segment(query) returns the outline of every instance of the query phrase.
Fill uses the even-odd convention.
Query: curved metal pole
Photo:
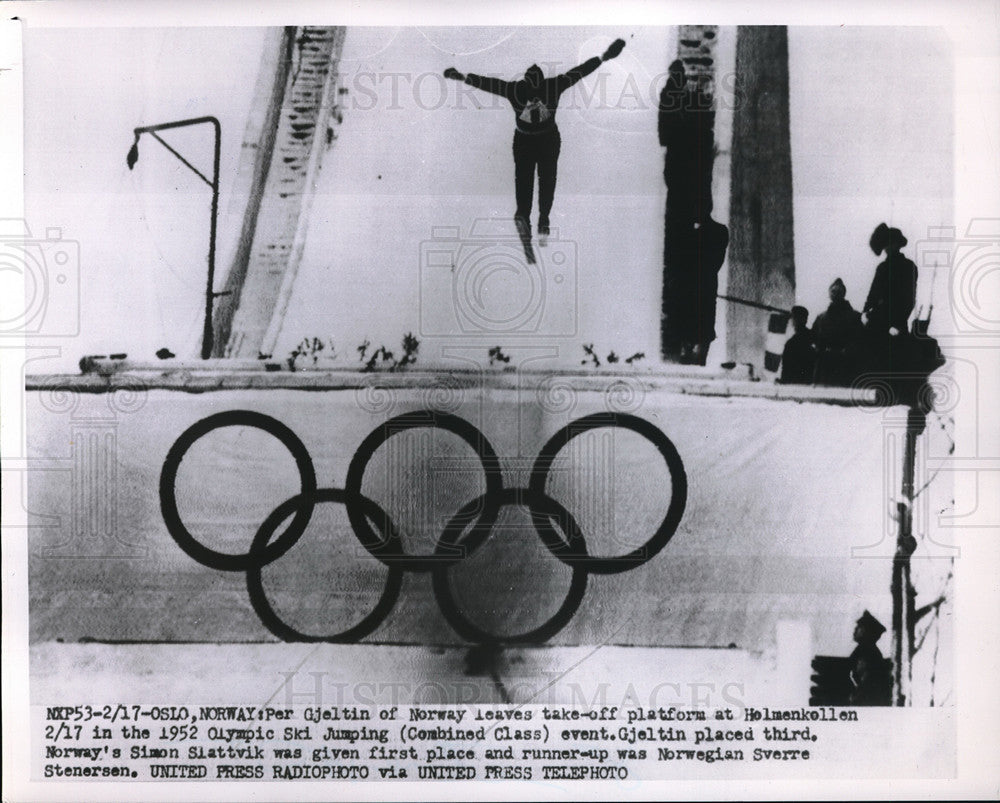
[[[214,290],[215,259],[219,192],[219,179],[221,148],[221,125],[217,118],[212,115],[148,126],[134,128],[135,141],[128,157],[130,170],[138,157],[137,145],[140,135],[147,133],[151,134],[183,163],[211,187],[212,193],[210,233],[204,319],[201,354],[201,359],[208,359],[211,355],[213,347],[213,315],[214,299],[218,294]],[[208,179],[156,133],[160,131],[199,124],[211,124],[214,129],[214,152],[212,181]]]

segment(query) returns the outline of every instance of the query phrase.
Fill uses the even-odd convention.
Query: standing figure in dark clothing
[[[671,323],[680,343],[680,363],[705,366],[711,343],[716,339],[715,322],[719,272],[724,262],[729,240],[729,230],[725,225],[709,217],[705,222],[693,225],[688,236],[675,238],[675,249],[679,259],[671,281],[670,290],[674,302]]]
[[[847,386],[852,383],[858,372],[859,352],[864,335],[864,327],[860,315],[846,299],[846,287],[841,279],[837,278],[829,287],[830,303],[826,311],[816,317],[812,331],[817,350],[817,359],[815,379],[816,384]]]
[[[907,322],[915,303],[918,266],[899,252],[908,242],[899,229],[887,227],[883,222],[875,230],[870,239],[870,247],[877,256],[885,250],[886,258],[877,268],[863,311],[867,318],[867,325],[871,334],[876,336],[887,335],[895,336],[908,331]]]
[[[785,343],[781,361],[782,369],[780,380],[782,384],[812,384],[815,366],[815,352],[812,333],[807,326],[808,316],[808,310],[801,306],[794,306],[791,311],[791,317],[794,333]]]
[[[707,219],[713,210],[711,187],[715,151],[714,130],[715,114],[710,97],[699,88],[691,88],[683,62],[676,60],[669,65],[668,77],[659,99],[658,122],[658,136],[660,145],[666,148],[664,177],[668,190],[666,218],[668,225],[686,229],[696,222]]]
[[[887,706],[891,704],[891,693],[892,681],[888,663],[883,657],[876,643],[886,629],[867,609],[857,621],[854,633],[854,640],[858,645],[850,656],[852,663],[850,678],[854,688],[850,696],[850,704],[856,706]]]
[[[659,98],[658,133],[660,145],[666,148],[664,174],[667,191],[664,233],[664,276],[661,325],[661,354],[666,361],[705,365],[710,344],[715,338],[715,320],[718,273],[724,261],[729,238],[728,228],[710,217],[713,209],[711,189],[715,150],[714,133],[715,116],[711,97],[695,82],[690,82],[682,60],[670,63],[667,80]]]
[[[526,234],[530,244],[530,219],[534,190],[534,178],[537,169],[539,188],[538,232],[542,246],[550,231],[550,213],[553,202],[561,140],[555,116],[561,94],[583,78],[596,70],[602,63],[618,56],[626,44],[624,40],[616,39],[600,57],[594,57],[563,74],[546,78],[538,65],[533,64],[526,71],[523,79],[514,82],[473,74],[462,74],[452,67],[443,72],[446,78],[462,81],[474,87],[506,98],[514,109],[516,121],[513,149],[515,168],[516,223],[523,240]]]

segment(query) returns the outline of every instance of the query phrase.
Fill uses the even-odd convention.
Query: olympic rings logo
[[[671,440],[653,424],[630,414],[604,412],[585,416],[564,426],[545,443],[534,462],[527,488],[504,487],[499,458],[490,443],[476,427],[456,415],[427,410],[403,414],[386,421],[363,440],[350,461],[344,488],[319,488],[309,451],[293,431],[275,418],[253,411],[237,410],[210,415],[185,430],[169,450],[161,471],[159,490],[162,515],[169,533],[184,552],[204,566],[227,572],[245,572],[250,602],[265,628],[284,641],[353,643],[374,631],[390,613],[399,595],[404,572],[431,572],[434,596],[446,620],[461,637],[478,643],[538,643],[554,636],[570,621],[583,599],[589,574],[617,574],[644,564],[662,550],[678,528],[687,500],[687,480],[683,462]],[[553,460],[571,440],[588,431],[606,427],[627,429],[651,441],[664,460],[670,477],[670,500],[666,514],[651,537],[641,546],[623,555],[607,557],[589,555],[581,529],[567,509],[545,492]],[[277,506],[259,527],[247,553],[237,554],[219,552],[199,542],[185,526],[177,506],[176,485],[178,471],[186,453],[199,439],[217,429],[234,426],[255,427],[275,437],[289,450],[298,468],[300,492]],[[265,594],[261,570],[287,553],[305,532],[317,503],[344,504],[353,532],[367,551],[389,569],[386,585],[374,609],[361,622],[341,632],[319,636],[299,632],[280,618]],[[528,508],[534,528],[550,553],[573,570],[570,586],[565,602],[551,618],[528,632],[503,636],[483,629],[461,612],[452,592],[448,569],[476,551],[491,535],[501,508],[514,505]],[[416,428],[443,429],[459,437],[476,452],[485,475],[485,493],[464,505],[448,520],[432,554],[406,554],[399,531],[381,506],[361,493],[366,468],[378,448],[394,435]]]

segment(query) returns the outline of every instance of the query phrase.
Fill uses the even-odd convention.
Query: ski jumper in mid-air
[[[616,39],[600,57],[594,57],[563,74],[546,78],[538,65],[531,65],[526,71],[523,79],[511,82],[474,74],[462,74],[452,67],[444,71],[444,77],[462,81],[471,86],[506,98],[514,109],[516,120],[513,148],[515,167],[516,224],[523,237],[530,237],[530,219],[534,189],[534,177],[537,168],[539,187],[539,203],[538,232],[542,246],[549,233],[551,207],[553,202],[561,140],[555,117],[560,95],[583,78],[596,70],[602,62],[618,57],[625,45],[625,40]]]

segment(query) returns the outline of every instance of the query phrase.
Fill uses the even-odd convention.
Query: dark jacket
[[[850,696],[850,704],[856,706],[887,706],[891,704],[892,696],[892,677],[889,663],[882,656],[876,645],[858,645],[851,655],[852,665],[850,676],[855,687]]]
[[[907,322],[915,303],[917,278],[918,274],[917,267],[913,262],[899,252],[888,254],[887,259],[878,265],[864,308],[869,317],[868,324],[873,332],[887,333],[890,327],[896,327],[901,333],[907,331]]]
[[[865,340],[865,329],[860,315],[846,299],[831,302],[826,311],[817,316],[812,329],[817,349],[816,367],[814,379],[816,384],[848,386],[852,384],[861,368],[863,344]]]
[[[813,334],[817,347],[821,352],[828,349],[833,350],[842,350],[856,344],[863,334],[863,326],[860,315],[845,298],[838,301],[832,301],[825,312],[818,314],[813,326]]]
[[[714,129],[715,113],[710,97],[699,90],[693,90],[669,77],[660,95],[658,113],[658,136],[660,145],[669,148],[690,143],[697,144],[700,138],[704,141]]]
[[[781,382],[787,384],[811,384],[813,380],[815,364],[815,355],[812,332],[806,327],[792,335],[786,342],[784,347],[781,364]]]
[[[556,130],[555,115],[561,94],[583,78],[596,70],[602,62],[600,57],[594,57],[561,75],[542,79],[538,86],[533,86],[523,79],[514,82],[470,73],[465,76],[465,83],[477,88],[505,98],[510,102],[515,112],[517,130],[526,134],[539,134]]]
[[[689,89],[672,75],[661,92],[658,117],[658,135],[660,144],[666,148],[664,168],[664,177],[667,187],[667,225],[676,224],[686,229],[694,223],[706,219],[712,212],[712,170],[715,154],[714,126],[715,116],[710,97],[697,89]]]

